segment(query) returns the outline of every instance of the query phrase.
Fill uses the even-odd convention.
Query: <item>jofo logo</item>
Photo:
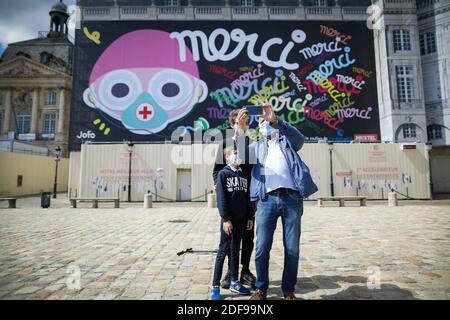
[[[93,132],[89,130],[85,132],[81,131],[80,132],[78,136],[77,134],[77,138],[80,139],[94,139],[96,138],[96,134]]]

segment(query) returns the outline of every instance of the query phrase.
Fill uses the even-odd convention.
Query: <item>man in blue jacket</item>
[[[303,147],[304,137],[297,129],[286,122],[276,117],[271,105],[264,105],[264,113],[259,119],[259,127],[260,139],[250,146],[251,160],[253,164],[250,192],[251,201],[258,201],[256,215],[256,249],[255,260],[257,277],[255,285],[256,289],[250,298],[254,300],[264,300],[269,286],[269,257],[278,218],[282,218],[284,252],[285,256],[281,287],[285,300],[295,300],[295,287],[297,280],[301,226],[301,217],[303,213],[303,200],[319,190],[312,179],[308,168],[301,159],[297,152]]]

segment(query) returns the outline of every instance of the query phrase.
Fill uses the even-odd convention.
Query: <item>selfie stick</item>
[[[179,256],[180,256],[186,253],[217,253],[217,250],[193,250],[192,248],[188,248],[185,250],[181,251],[176,254]]]

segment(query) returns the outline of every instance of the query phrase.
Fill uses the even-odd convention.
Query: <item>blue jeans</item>
[[[239,264],[240,244],[244,227],[243,226],[246,220],[242,219],[232,219],[231,222],[233,226],[232,234],[228,235],[224,232],[223,228],[223,224],[224,220],[221,218],[220,231],[220,241],[217,255],[215,264],[213,280],[213,286],[219,286],[222,275],[223,269],[224,260],[228,253],[230,254],[229,259],[229,268],[231,281],[237,281],[238,279]]]
[[[256,215],[256,251],[255,260],[257,276],[255,287],[266,293],[269,285],[269,265],[270,251],[272,247],[274,232],[276,228],[278,217],[281,216],[283,229],[284,259],[284,265],[281,288],[284,293],[294,293],[297,279],[300,249],[301,219],[303,212],[303,200],[299,192],[288,189],[278,189],[268,194],[266,199],[258,201]]]

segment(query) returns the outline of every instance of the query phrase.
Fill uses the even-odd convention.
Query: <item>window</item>
[[[45,102],[46,105],[56,105],[56,92],[50,91],[48,93],[47,91]]]
[[[253,0],[241,0],[241,6],[247,7],[251,7],[254,6]]]
[[[422,34],[419,36],[420,40],[420,45],[421,55],[425,55],[426,53],[425,40],[425,36],[426,35]]]
[[[433,103],[442,100],[442,96],[441,83],[440,76],[442,72],[438,60],[432,60],[434,61],[427,62],[422,63],[423,86],[424,90],[424,97],[426,103]]]
[[[40,62],[44,64],[45,64],[49,63],[50,57],[50,56],[48,52],[41,52],[40,55]]]
[[[29,111],[23,111],[18,113],[16,118],[17,124],[17,130],[19,134],[30,133],[31,116]]]
[[[411,102],[411,100],[415,99],[415,83],[413,70],[413,66],[409,65],[404,66],[396,66],[397,89],[398,97],[399,102]]]
[[[394,48],[394,52],[401,51],[410,51],[411,49],[411,41],[410,34],[409,30],[401,29],[397,30],[394,30],[393,33]]]
[[[414,124],[404,124],[403,127],[403,138],[405,139],[412,138],[416,138],[416,125]]]
[[[179,6],[179,0],[167,0],[167,6]]]
[[[438,125],[431,125],[427,127],[428,138],[429,140],[440,139],[442,139],[442,126]]]
[[[45,114],[44,119],[43,130],[43,134],[53,134],[55,133],[56,123],[56,114]]]
[[[23,175],[18,175],[17,178],[17,187],[22,187],[23,183]]]
[[[322,7],[326,7],[326,4],[327,0],[314,0],[313,3],[314,6]]]
[[[433,32],[426,32],[428,33],[421,34],[420,37],[420,41],[421,55],[424,55],[436,52],[437,51],[436,44],[435,33]]]

